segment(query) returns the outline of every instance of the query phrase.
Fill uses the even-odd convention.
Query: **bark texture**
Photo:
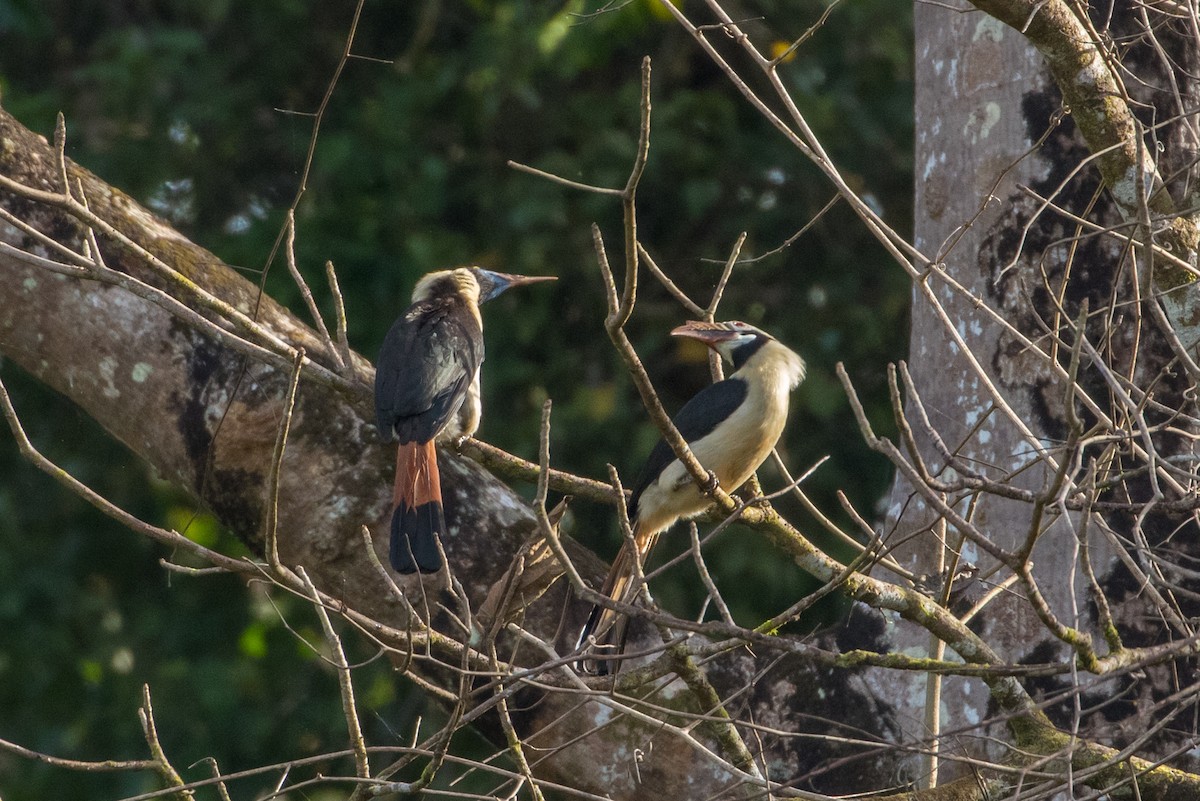
[[[256,550],[262,551],[269,467],[289,377],[288,370],[248,356],[162,307],[118,286],[58,274],[0,251],[0,354],[68,397],[166,479],[188,490]],[[278,490],[278,546],[283,563],[304,566],[320,588],[380,622],[404,628],[404,609],[390,598],[361,544],[360,527],[367,524],[385,564],[394,453],[380,444],[372,422],[368,364],[361,359],[363,383],[339,389],[311,379],[300,383]],[[621,799],[691,798],[739,783],[725,766],[654,724],[614,715],[610,708],[577,694],[540,694],[530,690],[518,695],[512,718],[528,744],[535,773],[566,784]],[[263,328],[328,366],[332,360],[313,331],[210,253],[192,243],[125,195],[75,164],[67,167],[93,212],[181,274],[187,282],[169,282],[148,268],[143,257],[110,237],[100,237],[106,265],[163,290],[190,305],[189,281],[255,318]],[[731,714],[785,731],[819,733],[886,729],[887,706],[874,702],[853,671],[829,672],[790,658],[740,651],[706,668],[721,697],[747,685]],[[475,464],[444,449],[440,455],[449,534],[445,546],[454,571],[477,609],[536,526],[531,511],[514,492]],[[887,762],[828,764],[855,751],[854,746],[815,748],[809,738],[764,735],[758,759],[775,779],[789,778],[833,790],[889,785]],[[49,144],[0,109],[0,174],[36,189],[57,191],[61,186],[56,158]],[[0,189],[0,207],[77,252],[84,252],[86,232],[76,221],[52,207]],[[524,627],[553,642],[565,600],[562,580],[525,611]],[[677,679],[655,689],[651,701],[676,712],[710,712]],[[55,256],[14,225],[0,221],[0,240],[41,256]],[[442,592],[436,579],[394,577],[419,609],[422,591],[433,599]],[[597,586],[604,571],[600,560],[567,541],[573,560]],[[449,677],[419,661],[412,667],[427,679],[450,686]],[[569,612],[568,630],[577,630],[586,609],[576,603]],[[503,743],[497,723],[485,718],[482,728]],[[207,311],[205,316],[231,331],[230,322]],[[695,736],[720,753],[702,727]],[[651,637],[644,627],[635,628],[635,643]],[[820,683],[835,685],[837,694],[817,690]],[[527,660],[540,658],[524,645]]]
[[[1104,342],[1104,355],[1112,370],[1142,387],[1151,384],[1170,357],[1161,335],[1134,309],[1137,291],[1126,248],[1115,238],[1081,235],[1075,221],[1046,207],[1034,194],[1050,198],[1068,213],[1116,226],[1127,210],[1106,184],[1115,161],[1106,157],[1085,168],[1091,151],[1073,121],[1076,110],[1087,127],[1099,126],[1095,104],[1065,100],[1055,80],[1069,74],[1067,58],[1036,50],[1021,32],[984,13],[960,13],[937,4],[916,3],[916,245],[966,290],[958,292],[935,276],[929,280],[990,380],[1032,436],[997,409],[992,394],[919,294],[915,293],[909,363],[917,391],[945,445],[980,473],[1038,493],[1051,486],[1054,473],[1034,459],[1039,447],[1053,453],[1068,438],[1068,388],[1063,379],[984,309],[991,309],[1024,335],[1045,345],[1044,331],[1083,308],[1124,310],[1092,319],[1087,330],[1092,341]],[[1090,559],[1127,643],[1148,643],[1170,638],[1110,548],[1099,523],[1126,538],[1132,520],[1112,513],[1084,528],[1080,516],[1054,513],[1032,552],[1033,573],[1054,615],[1104,647],[1081,563],[1081,541],[1090,546]],[[1058,725],[1121,748],[1147,729],[1156,701],[1178,689],[1178,679],[1152,671],[1151,681],[1086,675],[1025,682]],[[970,624],[1006,659],[1017,663],[1072,660],[1072,647],[1048,632],[1018,584]],[[952,527],[943,543],[935,534],[939,519],[901,478],[891,491],[885,531],[899,543],[899,561],[916,574],[938,574],[960,548]],[[1001,548],[1017,552],[1030,533],[1032,504],[983,495],[970,510],[972,520]],[[988,699],[973,682],[954,679],[943,687],[940,710],[943,731],[972,730],[988,717]],[[924,707],[928,683],[924,677],[875,673],[877,692],[903,700],[899,713],[911,738],[926,738]],[[1041,18],[1043,10],[1063,11],[1062,3],[979,3],[1018,27],[1033,15],[1029,38],[1053,21]],[[961,545],[961,557],[994,583],[1011,575],[969,542]],[[924,635],[897,628],[893,647],[920,651],[932,647]],[[1128,113],[1105,120],[1110,135],[1128,139],[1135,123]],[[923,456],[935,473],[946,462],[928,437],[917,431]],[[1180,735],[1168,731],[1150,738],[1149,752],[1170,754]],[[1185,384],[1160,376],[1157,392],[1172,405]],[[1095,377],[1083,376],[1081,385],[1104,405],[1109,394]],[[1147,527],[1164,533],[1183,521],[1149,515]],[[966,601],[976,600],[986,587],[965,582]],[[1168,453],[1181,452],[1185,446],[1163,438],[1158,445]],[[1134,143],[1116,154],[1142,158]],[[1060,365],[1070,361],[1068,346],[1057,351]],[[1111,699],[1129,699],[1116,709]]]
[[[1021,103],[1028,86],[1044,84],[1046,77],[1038,55],[1017,35],[984,14],[960,14],[919,2],[915,4],[916,54],[916,198],[915,245],[926,254],[940,253],[948,271],[976,297],[991,298],[993,271],[983,243],[991,229],[1013,224],[1011,200],[1017,182],[1032,181],[1043,168],[1032,158],[1020,162],[994,192],[1003,202],[986,202],[998,178],[1030,148]],[[962,353],[918,292],[914,294],[909,364],[915,387],[952,448],[963,442],[965,458],[1003,470],[1018,471],[1030,458],[1018,430],[991,409],[991,399]],[[902,565],[918,574],[938,575],[945,564],[943,545],[930,530],[938,518],[901,478],[892,488],[884,530],[902,544],[895,554]],[[1003,330],[964,298],[944,287],[937,293],[970,342],[977,344],[979,359],[999,376],[1005,349]],[[1017,657],[1026,650],[1028,631],[1038,625],[1026,604],[1008,600],[976,628],[1002,655]],[[923,712],[928,683],[924,676],[885,674],[873,676],[880,692],[903,700],[901,714],[907,737],[920,740],[928,736]],[[950,678],[942,689],[941,712],[945,729],[968,727],[987,718],[989,699],[976,682]],[[1027,511],[1021,503],[989,502],[981,512],[989,530],[1005,548],[1016,546]],[[929,651],[929,637],[897,628],[893,647]],[[1036,400],[1031,392],[1021,392],[1009,399],[1021,420],[1036,420]],[[992,563],[969,543],[962,550],[963,559],[986,570]],[[1037,488],[1044,477],[1040,469],[1019,479],[1021,486]],[[1059,549],[1054,566],[1066,576],[1071,554]],[[964,221],[975,220],[956,242],[951,239]],[[1070,601],[1069,585],[1062,586],[1066,592],[1055,599],[1059,605]],[[935,466],[939,459],[930,446],[926,455]]]

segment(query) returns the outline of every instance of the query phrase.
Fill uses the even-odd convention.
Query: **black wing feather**
[[[744,401],[748,393],[748,384],[742,379],[734,377],[723,380],[705,388],[690,399],[673,419],[673,423],[687,442],[691,444],[709,434]],[[631,520],[636,516],[637,504],[641,494],[662,472],[676,458],[674,452],[664,439],[660,439],[650,453],[634,485],[628,509]]]
[[[396,437],[402,442],[426,442],[435,437],[462,405],[471,382],[483,359],[482,333],[476,320],[460,297],[427,299],[413,304],[393,325],[386,336],[377,361],[375,392],[377,427],[386,440]]]

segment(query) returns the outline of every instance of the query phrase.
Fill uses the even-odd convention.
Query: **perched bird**
[[[723,489],[730,492],[745,482],[769,455],[785,427],[790,393],[804,377],[805,365],[802,358],[761,329],[739,321],[716,323],[690,322],[673,330],[671,334],[702,341],[734,366],[732,375],[699,391],[672,421],[702,466],[708,469]],[[713,503],[697,485],[665,440],[658,440],[635,483],[627,507],[637,553],[628,540],[622,545],[600,592],[615,601],[634,602],[635,558],[644,562],[660,534],[682,518],[697,516]],[[579,639],[579,647],[590,657],[578,663],[585,672],[609,673],[608,657],[619,654],[624,645],[626,620],[623,615],[598,605],[593,608]]]
[[[480,366],[484,359],[480,305],[513,286],[556,279],[550,276],[521,276],[494,272],[475,267],[462,267],[423,275],[413,290],[411,306],[394,322],[382,345],[376,366],[375,397],[377,428],[385,441],[398,440],[390,546],[390,563],[399,573],[436,572],[443,565],[436,538],[446,532],[435,442],[459,439],[475,433],[481,420]]]

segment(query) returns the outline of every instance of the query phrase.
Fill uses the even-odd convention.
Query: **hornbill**
[[[701,390],[682,408],[673,422],[696,458],[727,492],[743,484],[772,451],[786,424],[789,394],[804,377],[805,365],[801,357],[760,329],[739,321],[717,323],[690,322],[671,331],[672,335],[700,340],[732,364],[734,371],[730,376]],[[627,508],[637,554],[628,539],[622,546],[600,591],[615,602],[634,603],[635,559],[644,563],[658,536],[681,518],[695,517],[713,503],[688,472],[664,439],[657,441],[632,488]],[[584,672],[609,673],[608,658],[619,654],[624,645],[626,618],[618,612],[598,605],[593,608],[579,638],[579,646],[588,657],[578,664]]]
[[[399,440],[391,522],[390,563],[399,573],[437,572],[443,564],[436,538],[446,531],[435,442],[459,439],[474,434],[481,420],[480,366],[485,357],[479,306],[513,286],[556,279],[551,276],[524,276],[493,272],[473,266],[428,273],[416,283],[409,308],[392,324],[380,351],[376,366],[375,397],[377,427],[384,441]]]

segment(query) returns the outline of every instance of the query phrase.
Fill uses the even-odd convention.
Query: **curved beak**
[[[690,321],[670,331],[672,336],[684,337],[697,340],[710,347],[715,347],[716,344],[733,339],[738,336],[738,332],[722,323],[695,321]]]
[[[476,271],[483,280],[485,285],[481,286],[481,294],[480,303],[496,297],[508,289],[516,286],[557,280],[557,276],[531,276],[496,272],[482,269]]]

